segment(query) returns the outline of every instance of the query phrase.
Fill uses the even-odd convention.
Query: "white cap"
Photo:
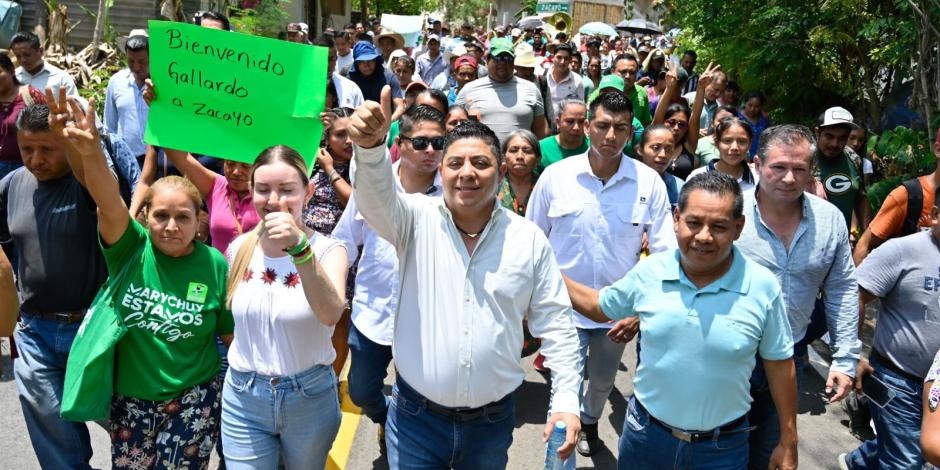
[[[857,126],[853,121],[853,115],[847,110],[841,107],[833,107],[826,110],[823,114],[823,122],[819,126],[820,128],[825,127],[841,125],[846,125],[853,128]]]

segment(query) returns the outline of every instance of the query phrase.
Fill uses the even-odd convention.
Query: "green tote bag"
[[[79,328],[71,348],[67,363],[60,414],[64,420],[78,422],[103,420],[108,418],[113,392],[115,360],[115,347],[127,330],[116,308],[116,298],[130,270],[138,268],[141,260],[140,251],[114,276],[109,278],[100,289]]]

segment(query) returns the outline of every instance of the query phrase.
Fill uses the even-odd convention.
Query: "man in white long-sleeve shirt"
[[[349,128],[355,147],[354,192],[358,209],[372,228],[395,247],[399,256],[401,294],[395,319],[393,351],[398,373],[386,424],[386,438],[390,468],[505,468],[515,422],[513,393],[525,376],[520,360],[524,317],[532,333],[542,339],[542,350],[553,373],[551,414],[545,429],[546,438],[557,420],[568,425],[567,443],[558,450],[562,458],[570,457],[578,429],[578,344],[565,285],[547,240],[538,227],[502,208],[496,199],[498,184],[505,171],[496,135],[479,122],[463,123],[446,136],[441,167],[443,200],[397,193],[384,145],[391,112],[389,88],[382,92],[382,104],[367,102],[356,110]]]
[[[376,234],[357,210],[356,194],[352,195],[331,236],[345,244],[350,259],[355,259],[362,253],[358,268],[348,341],[351,355],[351,364],[348,376],[349,396],[372,421],[380,425],[380,440],[383,434],[388,410],[388,399],[383,391],[388,366],[392,359],[392,341],[394,314],[398,306],[399,292],[398,258],[394,246]],[[444,115],[432,106],[416,105],[409,108],[401,118],[400,134],[396,137],[401,158],[392,166],[397,192],[440,198],[442,193],[439,172],[444,136]]]
[[[644,233],[648,237],[650,253],[676,248],[676,238],[672,228],[668,195],[662,179],[655,171],[622,154],[623,147],[633,138],[633,110],[630,99],[619,93],[606,93],[591,102],[586,130],[591,148],[584,154],[570,157],[547,168],[532,191],[526,216],[544,231],[555,253],[577,313],[574,318],[578,331],[582,361],[582,374],[590,378],[583,394],[580,414],[582,430],[576,448],[581,455],[590,456],[601,447],[596,426],[609,395],[627,342],[635,334],[638,323],[634,318],[615,323],[597,323],[583,316],[582,294],[609,285],[627,274],[639,260]]]

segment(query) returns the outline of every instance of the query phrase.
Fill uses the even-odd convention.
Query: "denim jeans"
[[[869,400],[870,408],[875,427],[877,438],[865,442],[847,456],[849,467],[854,470],[883,469],[919,469],[924,465],[920,445],[920,432],[923,410],[923,381],[910,379],[886,368],[875,358],[871,356],[870,363],[875,370],[874,376],[896,391],[896,396],[882,409]]]
[[[222,400],[222,440],[226,467],[231,470],[276,469],[279,461],[289,470],[304,468],[324,468],[328,453],[337,434],[341,418],[338,402],[336,377],[330,364],[316,366],[293,376],[271,377],[229,369],[225,381]]]
[[[68,422],[61,419],[60,410],[68,354],[80,323],[67,324],[43,319],[21,312],[21,317],[14,334],[19,356],[14,362],[14,374],[26,425],[33,448],[41,467],[45,469],[89,469],[92,450],[88,428],[85,423]]]
[[[383,392],[385,379],[387,375],[388,366],[392,359],[392,350],[391,346],[380,345],[372,341],[358,330],[354,323],[350,322],[348,341],[351,358],[351,363],[348,376],[348,390],[350,399],[375,423],[382,424],[386,422],[389,404],[389,399]]]
[[[398,378],[394,387],[386,425],[386,440],[390,470],[433,469],[478,470],[497,470],[506,468],[515,422],[514,396],[510,395],[502,400],[502,407],[471,420],[458,421],[427,409],[427,400]]]
[[[743,431],[732,434],[717,434],[712,439],[692,443],[681,440],[673,436],[671,431],[651,421],[649,415],[634,397],[630,398],[619,446],[618,470],[742,470],[747,467],[748,453],[748,433]],[[746,418],[734,431],[742,430],[748,426]]]
[[[579,372],[582,380],[581,387],[581,421],[585,424],[593,424],[597,423],[601,415],[605,404],[614,386],[614,382],[626,344],[613,342],[607,335],[610,330],[605,328],[597,329],[587,329],[577,328],[580,350],[580,357]],[[586,391],[584,389],[584,379],[589,379]]]
[[[762,360],[759,356],[755,368],[750,379],[750,392],[752,399],[751,410],[748,415],[748,422],[757,428],[750,433],[749,442],[750,453],[749,462],[749,468],[757,470],[763,470],[767,469],[773,451],[780,442],[779,415],[771,393],[770,386]],[[796,371],[797,393],[801,387],[807,349],[805,346],[795,348],[794,363]]]

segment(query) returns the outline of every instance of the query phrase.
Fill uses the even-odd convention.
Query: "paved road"
[[[800,395],[798,426],[800,435],[800,469],[837,469],[836,458],[838,454],[854,448],[858,443],[848,432],[845,423],[846,418],[839,405],[827,405],[822,395],[824,384],[817,374],[807,369],[804,392]],[[509,468],[513,470],[537,470],[543,468],[544,448],[540,439],[549,397],[549,386],[544,376],[532,370],[530,357],[526,362],[527,376],[518,393],[517,404],[517,422],[513,445],[510,451]],[[39,468],[28,439],[19,406],[8,353],[4,345],[3,354],[4,369],[0,383],[0,432],[3,436],[4,445],[0,449],[0,470],[30,470]],[[616,380],[616,386],[601,421],[601,437],[609,449],[590,459],[579,458],[576,465],[580,469],[616,469],[616,446],[627,403],[625,397],[632,393],[632,371],[635,360],[632,344],[627,350]],[[376,441],[376,426],[367,419],[362,419],[357,428],[346,468],[358,470],[386,469]],[[109,468],[109,446],[107,433],[100,426],[92,425],[91,430],[95,454],[92,463],[96,468]]]

